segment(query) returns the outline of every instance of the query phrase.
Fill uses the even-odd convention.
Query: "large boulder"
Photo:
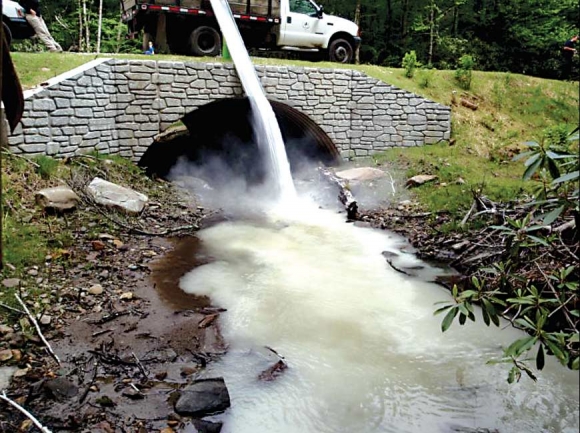
[[[46,210],[52,210],[60,212],[71,210],[75,208],[80,199],[76,193],[72,189],[67,186],[58,186],[55,187],[43,189],[35,193],[36,203]]]
[[[342,179],[352,181],[365,181],[379,179],[385,177],[385,172],[379,169],[371,167],[359,167],[336,172],[336,176]]]
[[[175,408],[176,412],[181,415],[203,416],[214,413],[222,412],[230,406],[230,399],[228,391],[223,378],[210,378],[197,380],[183,389],[179,398],[176,403]]]
[[[120,209],[128,213],[137,214],[141,212],[148,201],[148,197],[143,194],[107,181],[96,176],[87,187],[88,194],[99,204],[106,206]]]

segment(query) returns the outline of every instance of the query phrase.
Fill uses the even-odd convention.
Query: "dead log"
[[[478,105],[466,99],[462,98],[460,98],[460,103],[461,105],[471,109],[472,110],[477,110],[478,106]]]
[[[344,206],[347,213],[347,218],[351,220],[356,219],[358,212],[358,205],[352,193],[348,187],[347,181],[339,178],[333,173],[329,170],[319,166],[319,172],[324,179],[331,183],[336,185],[339,189],[338,197],[340,201]]]

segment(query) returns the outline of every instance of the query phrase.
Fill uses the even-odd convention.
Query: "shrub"
[[[418,78],[419,82],[418,83],[421,88],[428,88],[432,85],[434,77],[433,70],[431,69],[424,69],[420,71]]]
[[[469,90],[471,86],[472,76],[472,72],[475,62],[473,56],[469,55],[463,55],[459,60],[457,69],[455,73],[455,78],[461,88],[465,90]]]
[[[405,55],[402,61],[402,66],[405,70],[405,76],[408,78],[413,78],[415,70],[419,65],[416,54],[414,50],[405,54]]]

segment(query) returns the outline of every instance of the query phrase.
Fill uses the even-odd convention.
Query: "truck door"
[[[317,8],[308,0],[288,0],[288,7],[281,27],[282,31],[280,36],[279,45],[302,47],[318,47],[323,44],[325,28],[323,28],[324,20],[318,18],[317,13]]]

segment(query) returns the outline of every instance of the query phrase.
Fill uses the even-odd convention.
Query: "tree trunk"
[[[102,22],[102,18],[103,0],[99,0],[98,24],[97,37],[97,44],[96,51],[98,55],[100,52],[101,42]]]
[[[359,32],[360,30],[360,25],[361,5],[361,0],[357,0],[356,4],[354,21],[357,26],[359,27]],[[355,62],[356,64],[360,64],[360,44],[356,47],[355,54]]]
[[[166,22],[166,17],[167,17],[165,13],[161,13],[158,17],[156,32],[155,39],[155,51],[159,53],[165,53],[163,54],[169,53],[169,48],[167,43]]]
[[[79,52],[83,52],[83,22],[83,18],[81,0],[78,0],[77,4],[78,6],[79,29],[78,46],[78,50]]]
[[[82,0],[83,12],[83,21],[85,32],[85,48],[86,52],[90,52],[90,35],[88,23],[87,11],[86,2],[88,0]]]
[[[431,2],[430,19],[430,34],[429,45],[428,64],[432,66],[433,54],[434,37],[435,25],[435,6],[436,8],[434,1]]]
[[[407,28],[408,24],[407,25],[409,10],[409,0],[403,0],[403,9],[401,19],[401,34],[403,41],[403,43],[406,47],[407,30],[408,32]]]

